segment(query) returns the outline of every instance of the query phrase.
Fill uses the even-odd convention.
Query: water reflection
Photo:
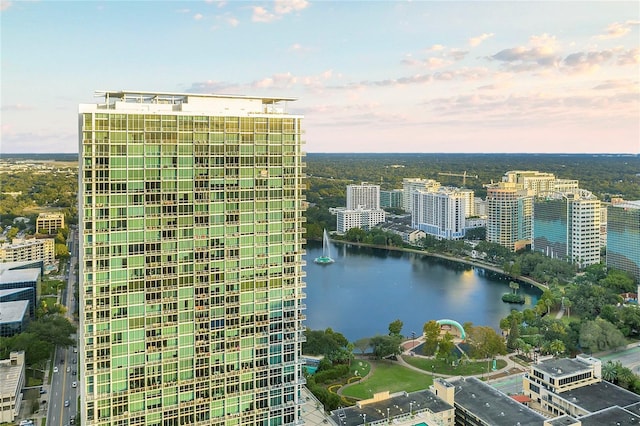
[[[330,327],[341,332],[351,341],[364,337],[388,333],[388,323],[400,318],[404,323],[403,333],[420,332],[424,323],[432,319],[450,318],[462,323],[470,321],[478,325],[488,325],[497,329],[500,319],[508,314],[511,309],[521,309],[535,305],[541,292],[533,286],[521,285],[520,291],[525,295],[526,305],[509,305],[501,301],[502,294],[510,291],[507,280],[496,274],[464,264],[407,253],[348,245],[334,244],[331,251],[336,257],[334,265],[322,266],[309,261],[322,253],[322,245],[311,241],[307,247],[307,297],[306,326],[316,330]]]

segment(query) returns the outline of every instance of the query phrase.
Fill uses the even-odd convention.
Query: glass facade
[[[304,175],[301,116],[288,114],[279,107],[286,99],[136,92],[104,92],[105,104],[80,105],[80,273],[81,393],[82,423],[88,425],[279,425],[299,422],[299,392],[303,381],[300,358],[304,319],[303,202]]]
[[[607,258],[606,262],[607,266],[630,273],[636,279],[636,283],[640,284],[640,201],[634,201],[608,206],[607,211]]]

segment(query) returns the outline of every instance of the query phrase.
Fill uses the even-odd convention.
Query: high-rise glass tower
[[[608,206],[607,219],[607,227],[606,266],[613,268],[627,272],[634,277],[640,289],[640,200],[628,201]]]
[[[80,301],[81,409],[83,425],[270,425],[295,424],[300,420],[299,395],[304,380],[301,373],[304,310],[303,169],[301,116],[287,113],[285,107],[293,99],[148,92],[98,92],[104,102],[80,105],[79,130]]]

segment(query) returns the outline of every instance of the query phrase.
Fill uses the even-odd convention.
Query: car
[[[78,351],[77,347],[74,347],[73,352],[75,353],[79,352]]]
[[[77,374],[75,369],[74,371],[73,369],[72,374],[73,375],[75,376]]]
[[[74,358],[73,360],[73,364],[77,364],[77,359]]]
[[[70,404],[69,400],[65,400],[64,405],[65,407],[69,407],[70,405]]]
[[[76,388],[77,387],[77,383],[78,382],[74,381],[72,383],[72,388]]]
[[[58,367],[54,367],[53,370],[54,373],[58,373]]]
[[[68,374],[71,370],[71,368],[69,367],[68,368],[67,366],[66,371]]]
[[[72,417],[70,419],[70,424],[75,424],[75,419],[76,418]]]
[[[41,387],[39,391],[40,395],[45,394],[46,394],[46,390],[45,390]]]

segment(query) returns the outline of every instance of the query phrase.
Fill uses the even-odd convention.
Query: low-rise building
[[[20,290],[18,296],[6,301],[23,300],[29,301],[29,314],[33,317],[35,313],[36,302],[39,295],[39,282],[42,275],[43,260],[32,262],[20,262],[0,263],[0,291],[5,290]]]
[[[0,337],[10,337],[16,334],[22,333],[26,328],[29,321],[29,301],[25,300],[17,300],[19,301],[4,302],[0,302]]]
[[[540,414],[480,380],[474,377],[458,377],[446,381],[438,380],[434,382],[435,393],[447,402],[455,406],[455,426],[511,426],[515,425],[526,426],[542,426],[546,418]]]
[[[22,391],[25,381],[25,355],[24,351],[10,353],[10,358],[5,360],[0,360],[0,423],[13,423],[19,414],[22,401]]]
[[[47,265],[55,264],[55,240],[52,238],[32,238],[28,239],[14,238],[11,243],[5,243],[0,246],[0,263],[13,262],[33,261],[42,260]]]
[[[555,416],[568,415],[577,418],[601,411],[611,407],[618,406],[622,408],[640,403],[640,396],[613,384],[602,380],[601,363],[599,359],[587,356],[579,356],[574,359],[565,358],[548,360],[532,365],[529,373],[523,377],[523,393],[532,399],[532,404],[543,411]]]
[[[65,227],[64,214],[60,213],[53,212],[51,213],[40,213],[36,221],[36,228],[37,232],[49,234],[56,234],[58,230]]]
[[[344,426],[375,425],[392,424],[396,426],[414,425],[420,423],[447,426],[453,426],[455,417],[452,405],[428,390],[424,390],[410,393],[402,392],[391,394],[387,391],[378,393],[369,399],[359,401],[354,407],[340,408],[331,412],[331,418],[337,425]]]

